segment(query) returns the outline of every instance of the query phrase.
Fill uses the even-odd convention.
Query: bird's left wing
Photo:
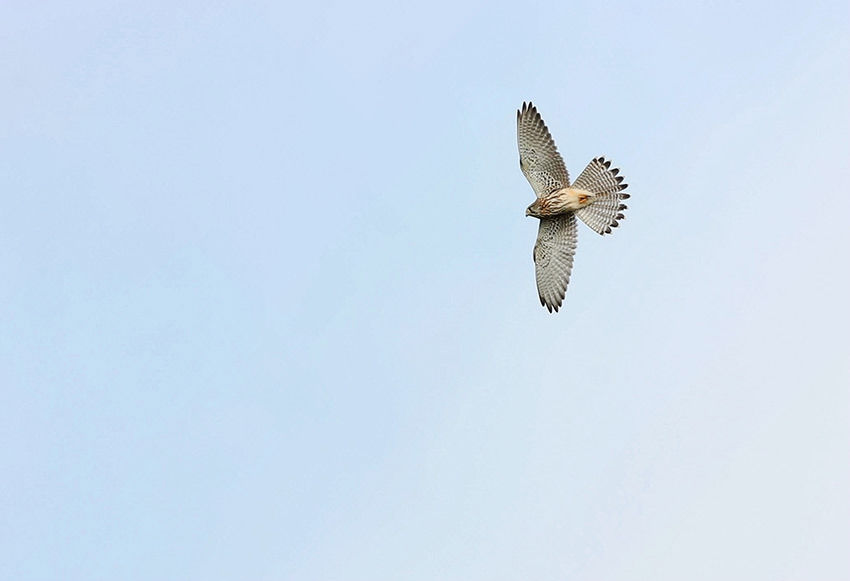
[[[540,220],[538,236],[534,249],[533,255],[535,264],[537,288],[541,304],[547,307],[549,312],[558,311],[563,301],[570,278],[577,241],[577,230],[575,213],[571,212]]]
[[[568,173],[562,158],[547,128],[535,106],[531,102],[523,104],[521,109],[517,111],[517,136],[521,170],[531,185],[538,198],[545,196],[553,191],[570,185]]]

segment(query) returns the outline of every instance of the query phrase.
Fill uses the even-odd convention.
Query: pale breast
[[[593,194],[587,191],[581,189],[568,187],[557,190],[541,199],[541,215],[552,216],[568,212],[577,210],[591,203]]]

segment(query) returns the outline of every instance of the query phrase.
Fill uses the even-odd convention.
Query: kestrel
[[[602,235],[610,232],[624,216],[622,212],[628,207],[620,201],[631,197],[623,191],[627,188],[617,168],[611,168],[611,162],[602,157],[594,158],[571,186],[566,167],[546,126],[535,106],[530,101],[517,111],[517,135],[521,170],[531,185],[537,198],[526,210],[526,215],[539,218],[539,230],[533,253],[536,270],[536,280],[540,302],[551,312],[560,310],[570,277],[577,240],[576,215],[594,231]]]

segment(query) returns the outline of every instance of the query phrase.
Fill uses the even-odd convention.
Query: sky
[[[0,384],[0,579],[255,580],[842,580],[850,578],[850,261],[850,9],[845,1],[802,2],[589,3],[441,2],[415,3],[3,2],[0,10]],[[523,215],[534,194],[518,168],[514,111],[529,99],[537,105],[574,177],[593,156],[604,155],[620,167],[632,193],[626,218],[610,237],[581,226],[573,274],[562,311],[551,315],[538,303],[531,254],[538,223]]]

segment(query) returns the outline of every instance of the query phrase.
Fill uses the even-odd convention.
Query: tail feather
[[[571,186],[588,191],[595,195],[594,201],[589,205],[576,211],[576,215],[588,226],[599,234],[610,233],[612,228],[618,227],[619,220],[624,219],[623,211],[627,209],[626,205],[621,202],[631,196],[624,192],[628,185],[623,182],[623,176],[618,175],[619,169],[611,167],[611,162],[602,157],[598,157],[591,161]]]

